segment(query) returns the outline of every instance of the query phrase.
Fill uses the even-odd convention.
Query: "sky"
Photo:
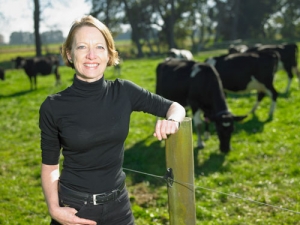
[[[41,21],[40,22],[40,33],[47,31],[54,30],[60,30],[63,32],[63,36],[66,37],[68,33],[73,21],[78,18],[89,13],[91,8],[91,4],[84,1],[86,0],[40,0]],[[9,42],[9,38],[11,33],[20,31],[25,32],[34,32],[33,12],[34,12],[34,0],[0,0],[0,32],[4,37],[4,42],[7,43]],[[46,4],[51,1],[52,7],[46,7]]]

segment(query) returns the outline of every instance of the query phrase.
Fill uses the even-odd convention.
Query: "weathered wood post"
[[[192,127],[192,122],[191,118],[186,117],[182,123],[181,123],[179,131],[175,134],[169,136],[169,137],[166,141],[166,162],[167,168],[171,168],[174,176],[174,181],[171,187],[168,184],[168,199],[169,209],[170,225],[196,225],[195,195],[194,186],[194,159],[193,150]]]

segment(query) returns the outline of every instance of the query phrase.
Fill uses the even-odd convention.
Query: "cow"
[[[286,72],[288,76],[288,83],[285,90],[285,93],[288,93],[290,89],[291,84],[293,77],[293,72],[297,75],[299,84],[299,88],[300,86],[300,73],[297,67],[298,53],[298,46],[294,43],[288,43],[290,44],[272,45],[258,45],[254,47],[251,47],[246,50],[246,52],[269,51],[273,51],[278,52],[279,56],[280,56],[280,60],[282,63],[283,67]]]
[[[156,71],[156,93],[164,97],[177,102],[186,107],[190,107],[192,111],[194,126],[196,128],[197,138],[197,147],[200,149],[204,148],[204,143],[201,137],[201,114],[204,113],[204,117],[215,123],[216,130],[219,140],[219,147],[222,152],[227,153],[231,150],[230,141],[234,128],[234,121],[239,121],[245,118],[245,116],[234,116],[229,110],[225,98],[221,82],[219,78],[218,74],[214,68],[208,64],[197,62],[193,60],[180,60],[171,58],[158,64]]]
[[[254,52],[250,53],[241,53],[227,54],[215,57],[208,58],[204,61],[215,67],[218,72],[223,85],[223,87],[226,92],[241,93],[248,93],[252,90],[257,90],[257,102],[249,113],[254,113],[259,105],[259,104],[266,94],[270,97],[272,101],[269,112],[269,119],[272,119],[276,105],[278,94],[273,84],[274,75],[277,69],[278,63],[278,57],[276,53],[272,52]]]
[[[193,60],[193,54],[188,50],[183,49],[179,49],[171,48],[168,53],[168,57],[173,58],[182,59]]]
[[[0,67],[0,79],[4,81],[5,79],[5,70],[4,69]]]
[[[228,53],[230,54],[237,53],[242,53],[247,51],[248,50],[248,46],[243,44],[239,45],[230,45],[228,49]]]
[[[37,88],[37,75],[49,75],[53,73],[55,74],[56,81],[56,85],[60,84],[60,75],[58,70],[59,64],[59,59],[58,57],[53,55],[48,55],[50,56],[45,56],[29,58],[18,57],[14,60],[15,62],[15,67],[16,69],[23,68],[30,81],[30,86],[31,90],[33,90]]]
[[[119,63],[114,66],[114,75],[116,75],[120,76],[121,74],[121,65],[123,62],[123,60],[120,54],[120,52],[117,48],[116,52],[117,50],[119,58]]]

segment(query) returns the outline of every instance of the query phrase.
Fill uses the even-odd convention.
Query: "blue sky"
[[[77,18],[88,13],[91,7],[90,3],[86,3],[85,0],[40,0],[41,12],[40,32],[52,30],[60,30],[63,32],[63,36],[66,36],[73,21]],[[33,0],[0,0],[0,32],[4,37],[4,41],[8,44],[10,34],[15,31],[33,32],[33,13],[34,7]],[[52,7],[46,7],[46,2],[51,2]]]

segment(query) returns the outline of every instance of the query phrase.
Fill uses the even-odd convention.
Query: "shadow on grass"
[[[130,148],[125,150],[124,157],[124,161],[123,166],[127,176],[131,178],[132,183],[134,184],[147,181],[153,185],[157,186],[161,186],[166,184],[165,180],[161,178],[166,174],[166,166],[165,147],[158,141],[154,141],[149,144],[149,140],[152,136],[152,135],[135,144]],[[209,155],[209,158],[200,164],[198,162],[198,154],[201,154],[201,150],[194,148],[194,163],[195,175],[202,175],[207,176],[218,171],[227,171],[227,166],[224,166],[226,155],[217,150]],[[250,134],[261,132],[264,130],[264,125],[272,120],[272,118],[268,118],[268,119],[264,121],[260,121],[258,117],[254,114],[252,114],[252,118],[243,123],[236,123],[236,128],[235,132],[245,131]],[[215,134],[215,130],[213,127],[211,130],[211,134]]]
[[[248,98],[252,96],[257,96],[257,93],[253,92],[249,93],[240,94],[232,93],[225,93],[227,99],[228,98],[237,99],[244,98]],[[278,96],[278,98],[289,98],[291,95],[291,91],[287,92],[289,93],[283,92],[278,92],[277,90]],[[268,98],[267,96],[264,98]]]
[[[34,91],[35,90],[25,90],[27,91],[22,91],[7,95],[0,95],[0,98],[5,98],[18,97],[24,95],[25,95]]]
[[[255,113],[250,115],[249,116],[249,117],[253,117],[245,122],[239,122],[235,123],[235,133],[240,133],[238,132],[244,131],[248,133],[249,134],[262,133],[264,130],[264,125],[272,121],[274,119],[271,117],[269,117],[265,120],[261,121]]]
[[[200,165],[198,165],[198,162],[197,151],[194,151],[194,153],[197,153],[194,156],[195,171],[195,175],[207,176],[218,171],[222,171],[227,169],[225,168],[223,164],[225,160],[226,154],[220,153],[212,153],[208,156],[210,157]]]
[[[149,144],[145,144],[150,142],[146,140],[151,137],[150,136],[144,140],[140,141],[130,148],[125,150],[124,157],[124,161],[123,165],[124,171],[130,177],[133,184],[140,183],[140,182],[147,181],[155,185],[166,185],[165,180],[154,176],[164,176],[166,172],[165,148],[160,145],[162,144],[158,141],[155,141]],[[138,172],[128,171],[130,170],[134,170]],[[148,174],[141,174],[146,173]]]
[[[139,183],[147,181],[152,185],[157,186],[161,186],[166,185],[166,181],[162,178],[166,173],[166,166],[165,147],[161,145],[160,141],[155,141],[150,144],[146,144],[148,138],[146,138],[125,151],[124,156],[124,160],[123,167],[125,172],[130,179],[133,185]],[[212,153],[206,161],[199,166],[197,156],[199,150],[200,155],[202,150],[194,149],[194,170],[195,175],[204,175],[206,176],[217,171],[227,170],[223,165],[226,155],[221,153]]]
[[[256,96],[258,94],[254,92],[239,94],[231,92],[225,92],[226,99],[227,98],[237,99],[244,98],[248,98],[252,96]]]
[[[0,93],[0,98],[9,98],[18,97],[31,93],[38,92],[44,90],[48,89],[46,88],[48,87],[40,87],[40,88],[33,90],[29,90],[31,89],[21,91],[6,95],[1,95]]]
[[[269,117],[265,120],[260,120],[260,118],[255,114],[249,114],[247,117],[251,119],[247,119],[247,118],[240,122],[234,122],[234,133],[231,135],[244,131],[248,133],[249,134],[262,133],[264,130],[264,125],[272,121],[274,119],[271,117]],[[208,130],[210,135],[217,135],[214,122],[212,122],[208,124]],[[196,134],[196,130],[193,125],[193,134]],[[203,127],[201,132],[202,134],[204,133],[204,129]]]
[[[291,92],[286,92],[288,93],[284,92],[280,92],[282,93],[278,92],[278,98],[286,98],[286,99],[290,97],[291,96]]]

